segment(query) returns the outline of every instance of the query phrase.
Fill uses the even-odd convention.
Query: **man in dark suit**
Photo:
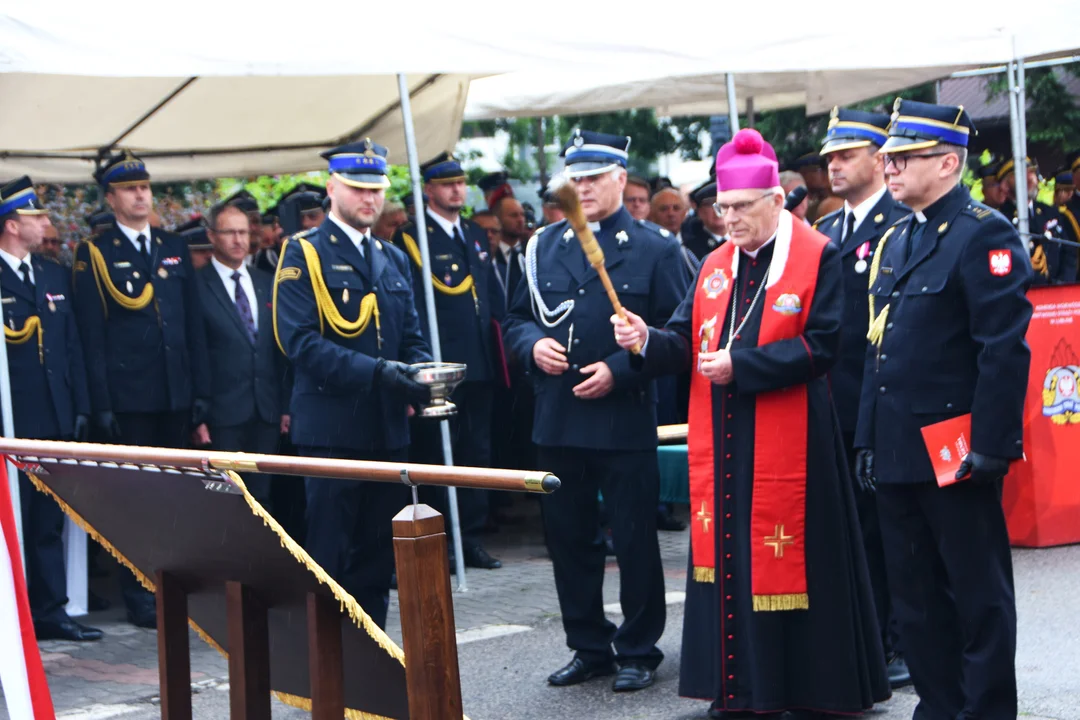
[[[272,329],[273,275],[245,265],[250,232],[247,214],[234,205],[217,205],[209,211],[207,232],[214,252],[210,264],[199,273],[212,384],[211,406],[206,422],[195,429],[197,444],[210,444],[217,450],[270,454],[276,452],[280,434],[287,431],[287,417],[283,415],[284,358],[275,344]],[[252,495],[265,507],[270,508],[269,477],[257,474],[245,476],[245,482]]]
[[[148,172],[142,161],[127,153],[111,158],[96,174],[116,219],[111,227],[81,243],[76,250],[74,269],[75,312],[86,360],[92,411],[102,441],[134,445],[178,448],[187,445],[191,428],[204,422],[209,408],[210,385],[201,302],[186,242],[175,234],[151,227],[152,198]],[[139,627],[156,627],[155,600],[126,571],[121,575],[129,619]]]
[[[371,236],[371,229],[382,207],[387,179],[386,149],[367,140],[328,150],[330,212],[319,228],[292,236],[283,247],[283,257],[275,279],[274,330],[279,346],[293,364],[295,375],[291,401],[291,435],[300,455],[405,463],[409,444],[408,407],[430,401],[430,388],[415,381],[410,364],[431,361],[431,354],[421,332],[415,308],[408,257],[402,251]],[[385,626],[393,564],[391,519],[410,499],[405,485],[306,478],[308,529],[306,546],[313,559],[343,586],[380,627]]]
[[[915,718],[1015,719],[1018,711],[1015,660],[1017,621],[1009,539],[1000,496],[1010,462],[1023,456],[1023,413],[1031,357],[1025,337],[1033,309],[1025,294],[1033,279],[1028,253],[1013,227],[1001,214],[973,200],[960,181],[974,124],[962,108],[898,100],[883,151],[886,181],[893,196],[914,211],[882,235],[868,277],[871,325],[855,442],[857,474],[865,487],[875,486],[893,610],[904,653],[920,701]],[[952,484],[940,486],[920,429],[952,418],[967,429],[968,449]]]
[[[82,351],[72,309],[72,297],[69,272],[54,261],[30,255],[39,246],[50,222],[27,176],[0,187],[0,286],[2,294],[3,321],[15,436],[30,439],[87,441],[89,433],[90,400]],[[49,496],[37,491],[23,472],[19,473],[20,495],[29,600],[37,638],[82,641],[101,639],[102,631],[76,623],[66,614],[67,594],[62,533],[65,515]]]
[[[425,196],[429,197],[425,219],[430,255],[440,345],[444,361],[466,364],[466,379],[456,388],[451,398],[459,410],[450,423],[454,464],[462,466],[485,467],[491,466],[492,402],[493,386],[505,371],[496,347],[499,342],[491,323],[503,317],[505,304],[502,288],[494,275],[488,234],[477,224],[459,215],[465,199],[466,182],[463,168],[454,156],[444,153],[422,166]],[[490,556],[480,543],[488,514],[488,491],[476,489],[457,490],[464,561],[467,566],[485,569],[501,568],[501,562]],[[408,253],[412,260],[413,293],[423,334],[429,338],[429,320],[423,296],[423,275],[415,223],[409,222],[395,233],[394,244]],[[413,425],[415,438],[410,458],[417,463],[444,464],[444,460],[439,423],[418,417]],[[500,203],[517,202],[511,198],[503,198]]]
[[[888,114],[834,108],[821,154],[827,160],[832,192],[845,200],[842,208],[819,219],[813,226],[840,249],[844,291],[843,321],[840,354],[829,377],[850,468],[854,469],[854,441],[866,353],[866,331],[868,323],[868,271],[879,241],[886,230],[911,211],[892,198],[885,185],[882,155],[878,151],[887,139]],[[857,492],[856,501],[874,599],[891,685],[896,688],[910,683],[910,675],[902,656],[892,615],[876,498],[872,492]]]
[[[567,643],[576,652],[573,661],[547,678],[551,685],[565,686],[616,673],[616,661],[620,666],[613,688],[618,692],[648,688],[664,655],[656,646],[665,625],[664,582],[656,529],[659,481],[655,387],[631,369],[629,354],[618,347],[610,330],[611,303],[567,221],[560,221],[534,234],[526,249],[526,280],[517,287],[506,322],[506,342],[519,363],[531,369],[536,402],[533,438],[538,446],[538,465],[563,479],[562,490],[542,499],[547,546],[551,554]],[[565,150],[568,177],[577,185],[586,219],[600,226],[595,232],[609,274],[624,306],[656,323],[665,323],[685,295],[689,283],[679,244],[669,231],[646,221],[635,221],[622,205],[630,138],[579,130]],[[618,629],[605,618],[602,601],[605,549],[599,531],[598,492],[604,496],[622,580],[621,595],[624,622]]]

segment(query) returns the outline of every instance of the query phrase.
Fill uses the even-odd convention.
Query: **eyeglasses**
[[[884,157],[884,167],[887,168],[890,164],[894,165],[899,172],[903,172],[906,168],[910,159],[929,158],[942,156],[949,153],[930,153],[928,154],[918,154],[914,155],[902,154],[886,154]]]
[[[227,238],[233,237],[240,238],[245,238],[250,236],[250,230],[234,229],[229,230],[210,230],[215,234]]]
[[[712,206],[717,215],[724,216],[730,211],[740,215],[746,212],[753,205],[763,199],[775,194],[771,192],[768,192],[751,201],[743,201],[729,204],[725,203],[714,202]]]

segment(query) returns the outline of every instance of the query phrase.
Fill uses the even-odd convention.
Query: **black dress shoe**
[[[141,609],[138,611],[128,611],[127,616],[128,622],[137,627],[147,629],[157,629],[156,619],[156,612],[145,609]]]
[[[502,567],[502,562],[494,558],[483,548],[479,546],[464,549],[465,566],[482,569],[498,569]]]
[[[911,674],[905,661],[901,653],[895,653],[888,658],[887,665],[887,673],[889,682],[892,689],[896,689],[912,684]]]
[[[598,663],[589,663],[580,658],[575,657],[571,662],[548,677],[548,684],[561,687],[575,685],[594,678],[615,674],[616,670],[614,662],[610,661]]]
[[[41,622],[35,623],[35,634],[38,640],[61,640],[78,642],[93,641],[99,640],[103,637],[103,633],[100,629],[84,626],[72,619],[68,618],[57,622]]]
[[[655,674],[654,670],[644,665],[633,663],[629,663],[620,667],[613,683],[613,692],[625,692],[641,690],[647,688],[655,682]]]

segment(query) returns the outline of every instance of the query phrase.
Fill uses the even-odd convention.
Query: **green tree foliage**
[[[1070,63],[1062,66],[1037,68],[1025,71],[1025,91],[1028,107],[1026,115],[1027,134],[1029,142],[1041,142],[1067,149],[1080,146],[1080,110],[1075,99],[1068,91],[1064,83],[1066,73],[1080,77],[1080,63]],[[1002,73],[987,81],[987,98],[992,99],[1008,92],[1007,77]]]

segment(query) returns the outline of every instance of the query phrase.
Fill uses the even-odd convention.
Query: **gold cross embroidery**
[[[767,536],[764,540],[764,545],[774,548],[774,558],[783,558],[784,545],[794,545],[794,536],[789,536],[784,534],[784,525],[776,525],[775,534],[772,536]]]
[[[711,522],[712,514],[707,510],[705,501],[702,501],[700,510],[695,516],[702,524],[703,528],[703,532],[709,532],[709,523]]]

